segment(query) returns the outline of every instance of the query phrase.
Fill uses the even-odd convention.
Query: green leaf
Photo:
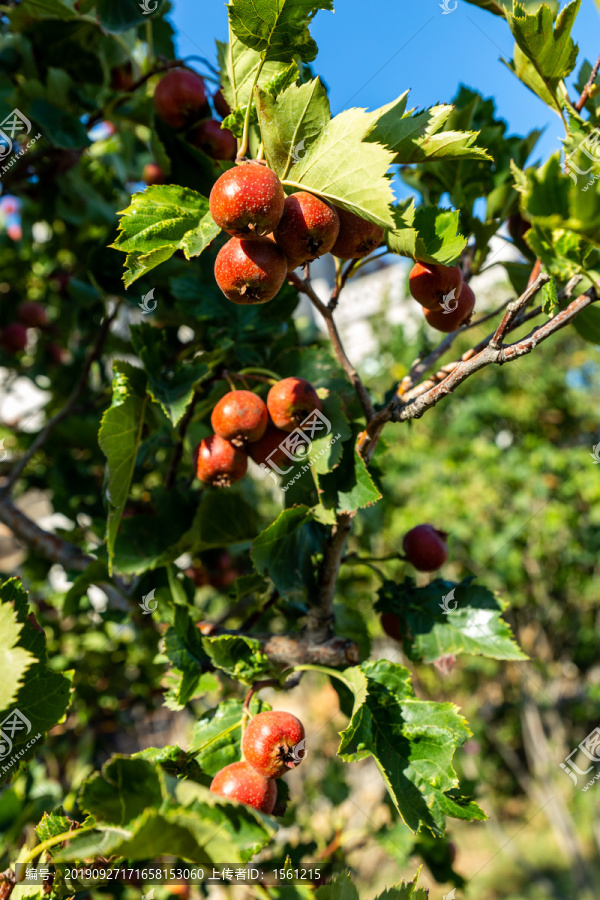
[[[359,900],[359,895],[357,890],[351,879],[350,872],[344,871],[333,877],[330,883],[318,888],[315,893],[316,900]]]
[[[285,178],[295,160],[299,160],[307,151],[309,145],[315,141],[328,124],[331,117],[328,97],[322,82],[317,78],[299,86],[291,85],[277,100],[264,91],[257,90],[258,120],[265,149],[265,154],[270,166],[280,178]]]
[[[568,155],[566,162],[571,174],[566,174],[561,170],[560,153],[553,154],[542,167],[526,169],[517,188],[521,194],[521,206],[525,217],[534,224],[551,229],[560,229],[573,232],[600,248],[600,181],[593,182],[594,165],[588,157],[586,166],[582,167],[582,151]],[[528,233],[525,239],[531,247]],[[593,183],[588,187],[588,178]]]
[[[407,578],[401,585],[387,580],[380,589],[376,609],[381,612],[390,612],[398,615],[405,651],[410,659],[430,663],[445,655],[472,654],[503,660],[519,660],[528,658],[519,648],[508,625],[501,617],[507,605],[485,587],[475,584],[468,578],[459,584],[437,578],[424,587],[416,587],[414,580]]]
[[[273,671],[269,658],[261,649],[260,642],[251,636],[221,635],[211,637],[204,637],[202,642],[204,649],[215,665],[235,680],[249,684],[264,677]]]
[[[17,8],[10,11],[9,14],[11,25],[15,32],[22,31],[30,24],[40,19],[53,19],[53,18],[65,20],[75,18],[77,15],[73,9],[61,0],[24,0]]]
[[[323,474],[332,470],[338,465],[342,455],[343,443],[351,437],[351,430],[347,419],[342,409],[342,401],[338,395],[331,393],[323,402],[322,411],[324,416],[329,420],[331,428],[327,434],[314,438],[309,453],[310,460],[314,460],[314,472]],[[337,438],[333,444],[332,438]]]
[[[202,714],[195,723],[189,750],[196,754],[196,758],[203,771],[213,776],[224,767],[240,759],[241,749],[242,701],[227,698],[216,707]],[[250,709],[253,714],[270,709],[268,705],[260,702],[255,695],[251,702]]]
[[[173,624],[167,631],[164,638],[164,652],[175,669],[183,673],[174,696],[175,701],[181,708],[193,697],[199,685],[203,673],[209,665],[209,659],[204,648],[201,634],[185,606],[175,606]]]
[[[330,121],[329,126],[321,131],[309,145],[303,155],[292,163],[282,181],[287,187],[312,192],[341,207],[384,228],[392,228],[394,224],[390,209],[394,198],[390,182],[385,176],[393,160],[393,153],[379,144],[365,140],[372,126],[371,116],[361,109],[350,109],[340,114]],[[288,92],[298,90],[293,86],[278,99],[276,109],[282,104],[285,134],[289,134],[289,117]]]
[[[292,599],[305,599],[308,593],[316,589],[315,567],[312,556],[321,551],[324,540],[324,529],[313,521],[312,512],[305,506],[298,506],[283,511],[272,525],[262,532],[253,542],[250,555],[259,574],[268,574],[282,596]]]
[[[143,323],[130,328],[131,340],[134,348],[141,360],[148,377],[148,392],[159,404],[174,426],[178,424],[189,405],[196,389],[212,372],[217,364],[223,361],[224,353],[219,348],[212,352],[196,356],[193,363],[172,363],[172,355],[165,332],[148,324]]]
[[[341,462],[332,472],[319,476],[319,487],[322,505],[325,509],[335,511],[336,514],[356,512],[360,508],[370,506],[380,500],[382,495],[375,485],[363,459],[359,456],[355,449],[355,439],[343,443],[343,450]]]
[[[111,33],[119,33],[140,25],[150,20],[153,14],[143,14],[139,0],[98,0],[96,7],[98,16],[103,29]],[[154,2],[151,2],[149,9],[154,7]],[[161,0],[158,0],[157,10],[160,6]]]
[[[255,509],[251,506],[237,493],[222,489],[204,493],[190,530],[182,537],[179,547],[181,552],[187,550],[193,554],[211,548],[222,548],[234,544],[248,542],[255,538],[258,531],[258,521]]]
[[[159,774],[159,769],[146,760],[129,758],[122,755],[116,755],[103,765],[102,771],[93,773],[83,784],[79,796],[79,804],[84,811],[93,816],[96,822],[117,826],[124,826],[141,814],[146,807],[160,806],[163,799],[163,787]]]
[[[128,363],[115,362],[113,372],[113,395],[110,408],[103,415],[98,439],[100,447],[107,459],[106,495],[109,507],[107,526],[107,545],[109,560],[109,572],[112,573],[115,543],[121,518],[129,493],[142,433],[146,403],[146,394],[142,397],[134,391],[131,380],[132,368]]]
[[[453,111],[453,107],[448,105],[437,106],[415,114],[403,114],[403,106],[401,102],[407,95],[403,95],[398,101],[370,115],[377,116],[373,130],[367,138],[380,143],[396,154],[394,162],[400,164],[409,164],[439,159],[493,159],[484,149],[475,145],[479,132],[440,131]]]
[[[41,820],[35,829],[39,842],[44,842],[53,837],[68,832],[74,821],[65,815],[63,807],[60,807],[52,813],[45,812]]]
[[[555,278],[551,277],[550,281],[544,284],[542,288],[542,297],[543,301],[542,305],[543,313],[548,316],[552,315],[558,303],[557,291]]]
[[[333,0],[231,0],[228,6],[230,27],[243,44],[261,53],[266,60],[291,61],[296,54],[305,62],[310,62],[315,59],[318,49],[310,34],[308,27],[319,9],[333,11]]]
[[[54,146],[65,149],[75,149],[84,148],[91,145],[86,130],[78,117],[44,99],[37,98],[32,102],[28,111],[45,138]]]
[[[356,761],[372,755],[381,772],[392,801],[408,827],[416,833],[423,827],[438,835],[443,834],[446,815],[468,820],[486,818],[484,814],[475,803],[457,795],[458,779],[451,764],[454,753],[471,735],[466,723],[453,704],[424,701],[415,698],[409,671],[403,667],[385,660],[366,662],[343,673],[343,681],[356,697],[350,723],[342,733],[338,753],[345,761]]]
[[[288,63],[276,61],[267,61],[262,67],[256,80],[261,58],[260,53],[244,45],[236,36],[232,34],[232,41],[228,44],[217,41],[217,52],[220,68],[220,75],[223,94],[232,111],[244,112],[249,102],[254,102],[252,92],[255,81],[258,87],[264,87],[268,91],[267,86],[271,86],[275,80],[285,73],[295,81],[298,75],[297,63]]]
[[[5,712],[16,698],[25,673],[35,661],[35,657],[22,647],[18,645],[23,626],[18,620],[17,614],[8,601],[4,599],[9,589],[9,581],[2,587],[0,613],[0,711]]]
[[[18,579],[11,579],[0,586],[0,622],[7,641],[0,658],[0,666],[2,670],[2,698],[10,698],[6,706],[0,701],[0,720],[5,726],[1,729],[0,752],[2,756],[2,763],[9,771],[5,776],[9,779],[18,774],[19,764],[33,757],[40,750],[42,737],[63,718],[69,703],[70,691],[70,681],[65,675],[54,672],[47,665],[46,637],[42,629],[31,621],[32,613],[28,603],[27,595]],[[5,653],[14,664],[14,670],[6,671],[5,662]],[[16,623],[13,615],[6,617],[6,608],[16,615]],[[15,716],[14,724],[6,720]]]
[[[138,278],[169,258],[180,248],[188,259],[199,255],[220,232],[210,213],[207,199],[195,191],[175,185],[156,185],[134,195],[130,206],[120,212],[119,234],[112,247],[127,253],[125,283],[127,288]]]
[[[421,206],[416,209],[412,198],[406,205],[395,209],[396,228],[387,234],[387,244],[391,251],[421,262],[439,263],[443,265],[456,265],[468,240],[458,232],[459,224],[459,212],[454,210],[445,210],[430,206]]]
[[[575,329],[583,339],[600,347],[600,309],[596,308],[588,308],[578,315],[573,322]]]

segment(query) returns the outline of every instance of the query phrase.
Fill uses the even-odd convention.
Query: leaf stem
[[[265,62],[265,58],[263,55],[258,65],[249,96],[244,122],[243,132],[240,146],[237,155],[238,159],[245,157],[248,150],[249,140],[249,132],[250,120],[254,91],[257,85],[259,77]]]
[[[23,859],[19,860],[20,863],[25,864],[30,862],[47,850],[58,844],[69,840],[78,835],[94,830],[94,826],[89,826],[72,829],[59,835],[56,835],[33,848]]]

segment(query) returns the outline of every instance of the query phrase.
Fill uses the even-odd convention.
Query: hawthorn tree
[[[447,819],[484,820],[485,812],[461,787],[453,764],[471,731],[455,704],[419,698],[408,665],[370,657],[364,613],[349,603],[341,569],[375,564],[385,572],[371,606],[402,645],[406,664],[450,665],[462,653],[510,662],[526,659],[503,616],[507,602],[472,577],[454,583],[437,575],[449,552],[442,522],[407,531],[402,551],[373,560],[368,531],[352,531],[383,498],[384,428],[388,443],[483,368],[517,361],[571,325],[585,341],[599,342],[600,213],[598,64],[580,63],[574,90],[565,83],[578,64],[571,29],[581,3],[468,1],[504,18],[515,39],[512,72],[559,115],[565,127],[564,154],[527,166],[541,132],[511,138],[490,101],[463,87],[451,103],[420,111],[408,108],[408,91],[375,112],[352,108],[332,118],[326,89],[312,69],[318,52],[309,27],[316,12],[332,10],[332,0],[230,0],[228,43],[217,43],[218,71],[204,58],[177,59],[165,0],[154,10],[130,0],[23,0],[2,6],[0,56],[3,144],[1,363],[11,375],[49,393],[43,426],[32,430],[23,416],[8,436],[0,489],[0,518],[27,552],[18,574],[1,587],[0,696],[4,784],[33,771],[49,732],[64,766],[61,798],[45,790],[39,771],[25,789],[29,808],[9,812],[2,897],[69,896],[87,886],[72,885],[58,863],[133,866],[163,857],[201,865],[250,862],[261,849],[272,869],[305,862],[307,848],[273,839],[287,801],[281,767],[294,768],[304,756],[302,723],[276,720],[258,694],[266,686],[292,692],[307,670],[331,681],[346,719],[337,754],[347,764],[373,757],[387,790],[393,817],[418,836],[414,848],[444,880],[457,880],[445,834]],[[346,285],[373,253],[414,260],[409,286],[430,325],[447,335],[415,358],[401,382],[371,392],[345,351],[335,319]],[[146,709],[192,710],[198,715],[190,747],[166,746],[96,758],[84,773],[69,756],[70,738],[82,746],[84,724],[119,723],[119,706],[134,697]],[[491,262],[491,242],[506,226],[523,262],[506,265],[515,299],[481,315],[468,282]],[[18,501],[35,488],[49,493],[62,524],[51,533],[35,522]],[[336,258],[335,286],[326,301],[312,287],[309,261],[330,250]],[[328,338],[303,330],[292,314],[304,294],[322,317]],[[50,867],[50,885],[17,884],[16,862]],[[357,896],[348,873],[315,891],[320,899]],[[416,881],[391,888],[389,896],[424,900]],[[398,202],[391,177],[398,172],[415,195]],[[312,896],[314,887],[268,888],[274,896]],[[46,586],[57,565],[67,574],[68,590]],[[262,721],[269,732],[261,751],[249,740]],[[38,600],[34,616],[24,584]],[[109,667],[98,688],[97,669]],[[415,581],[414,568],[432,575]],[[108,700],[98,705],[94,685]]]

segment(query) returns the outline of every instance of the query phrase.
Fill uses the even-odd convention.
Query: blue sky
[[[329,87],[333,114],[354,105],[374,109],[393,99],[405,90],[411,88],[409,106],[421,108],[450,101],[461,82],[495,99],[499,115],[507,121],[511,133],[523,134],[535,127],[547,127],[538,150],[545,155],[559,148],[563,131],[560,119],[520,83],[499,59],[512,57],[513,39],[504,20],[460,0],[454,13],[443,15],[439,0],[335,0],[336,12],[318,12],[311,29],[320,51],[313,67]],[[202,53],[215,62],[214,38],[227,40],[227,17],[225,4],[219,0],[175,0],[172,16],[177,29],[180,56]],[[573,36],[581,49],[575,74],[584,58],[594,61],[599,53],[600,15],[593,0],[583,0]],[[456,0],[449,0],[451,8]]]

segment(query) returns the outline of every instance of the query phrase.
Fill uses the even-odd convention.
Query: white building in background
[[[359,364],[377,350],[377,341],[370,322],[376,317],[380,326],[382,317],[390,325],[403,324],[407,341],[416,338],[423,323],[423,314],[420,306],[408,293],[408,276],[411,266],[410,260],[389,256],[378,262],[366,266],[347,282],[336,309],[335,318],[347,355],[354,364]],[[499,263],[507,261],[516,262],[522,259],[512,244],[499,237],[492,239],[491,249],[486,266],[492,266],[469,282],[477,297],[477,311],[490,311],[511,296],[512,290],[504,269]],[[332,257],[328,254],[311,265],[312,284],[321,301],[328,302],[333,284],[335,268]],[[304,295],[296,315],[303,317],[310,317],[325,334],[326,328],[321,316]]]

